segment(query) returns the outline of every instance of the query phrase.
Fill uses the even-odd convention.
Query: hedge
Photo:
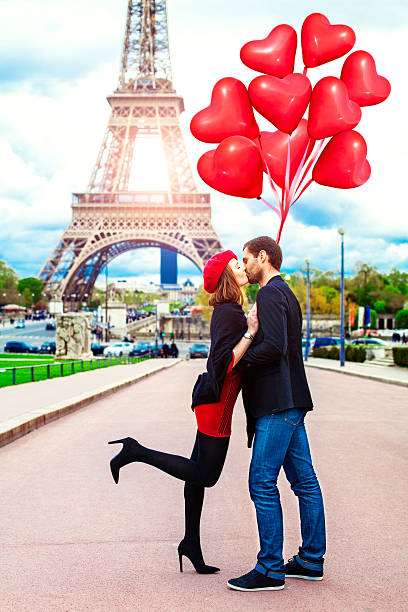
[[[359,362],[364,362],[366,358],[366,352],[364,347],[356,345],[345,345],[345,357],[346,361]],[[340,360],[340,348],[336,346],[332,346],[327,348],[324,347],[316,349],[313,351],[311,356],[316,357],[326,358],[336,360]]]
[[[408,347],[396,346],[398,347],[393,347],[393,359],[395,364],[399,366],[408,367]]]

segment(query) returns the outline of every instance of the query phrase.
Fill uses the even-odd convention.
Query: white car
[[[19,320],[15,323],[14,327],[17,328],[25,328],[25,321],[23,320]]]
[[[355,345],[378,346],[389,346],[389,343],[377,338],[373,338],[369,337],[371,338],[359,338],[357,339],[352,341],[352,344]]]
[[[134,346],[134,344],[129,342],[119,342],[112,345],[106,347],[103,352],[104,356],[119,356],[128,355]]]

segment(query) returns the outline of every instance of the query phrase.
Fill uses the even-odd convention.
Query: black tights
[[[204,488],[214,486],[218,480],[223,468],[229,444],[229,437],[212,437],[198,431],[190,460],[181,456],[161,452],[143,447],[141,453],[138,457],[138,461],[151,465],[177,478],[185,481],[184,493],[185,503],[185,538],[200,542],[200,522],[204,496]]]

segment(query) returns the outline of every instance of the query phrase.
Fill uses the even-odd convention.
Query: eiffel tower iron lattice
[[[127,251],[140,248],[157,247],[184,255],[201,269],[209,258],[223,247],[212,225],[209,194],[198,193],[181,131],[179,117],[184,109],[183,99],[173,89],[168,41],[166,0],[129,0],[121,65],[117,89],[107,99],[112,109],[106,131],[86,192],[73,194],[72,220],[39,275],[44,284],[47,296],[82,302],[89,295],[102,268],[114,258]],[[138,137],[154,137],[161,143],[167,169],[168,191],[130,191],[129,187],[135,144]]]

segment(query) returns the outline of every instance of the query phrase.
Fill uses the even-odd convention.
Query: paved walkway
[[[231,443],[224,471],[217,486],[207,491],[203,515],[202,538],[206,562],[222,567],[221,573],[207,577],[196,574],[186,560],[183,575],[178,572],[177,545],[183,534],[183,484],[149,466],[134,464],[122,469],[118,487],[113,483],[108,465],[114,450],[106,441],[131,434],[146,445],[186,455],[191,452],[195,434],[194,417],[190,409],[191,388],[204,363],[183,362],[37,430],[0,449],[0,520],[1,612],[146,612],[300,612],[394,612],[406,610],[408,547],[406,521],[407,477],[407,388],[310,368],[307,369],[316,409],[306,418],[315,465],[325,497],[328,538],[325,580],[315,583],[292,579],[281,592],[241,593],[227,589],[226,580],[249,570],[254,564],[258,546],[254,509],[248,495],[247,480],[250,451],[246,448],[245,427],[241,398],[235,410]],[[294,554],[299,544],[298,504],[282,475],[280,485],[286,527],[285,559]]]
[[[151,374],[175,365],[177,360],[171,359],[151,359],[134,364],[113,366],[75,374],[70,376],[5,387],[0,389],[0,446],[8,443],[53,420],[81,407],[118,389],[138,381]]]
[[[330,370],[383,382],[387,382],[408,387],[408,368],[393,366],[384,366],[373,364],[369,361],[361,363],[351,362],[346,362],[345,366],[341,367],[339,361],[329,359],[309,357],[308,361],[304,363],[308,367],[313,367],[321,369]]]

